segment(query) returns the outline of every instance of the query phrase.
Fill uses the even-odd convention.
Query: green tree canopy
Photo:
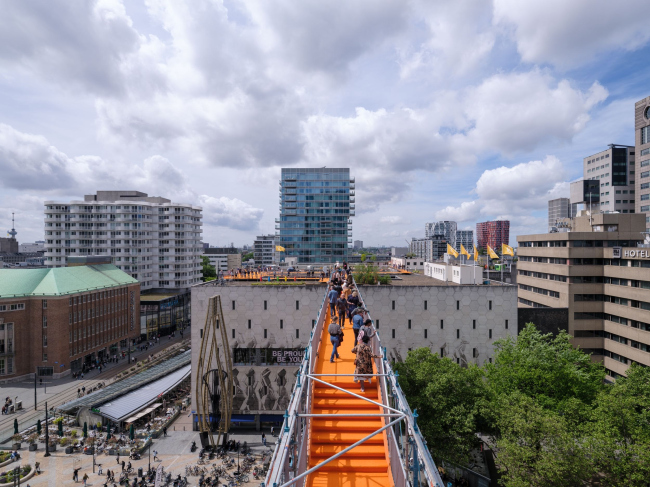
[[[215,279],[216,277],[216,271],[215,266],[211,265],[208,257],[204,256],[202,258],[202,272],[203,276],[202,279],[203,281]]]

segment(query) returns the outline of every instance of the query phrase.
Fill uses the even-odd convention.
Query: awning
[[[160,399],[162,395],[173,389],[185,379],[190,376],[191,365],[187,365],[175,371],[163,378],[143,386],[116,399],[103,404],[98,407],[100,415],[116,422],[126,421],[131,422],[138,418],[148,414],[161,405],[161,403],[153,404]]]

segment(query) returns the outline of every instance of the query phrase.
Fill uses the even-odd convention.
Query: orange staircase
[[[321,418],[312,418],[311,423],[308,468],[312,468],[379,429],[385,425],[383,418],[378,416],[356,417],[346,417],[345,414],[381,414],[385,412],[381,407],[314,380],[313,387],[312,414],[334,414],[340,416],[329,416]],[[388,450],[385,433],[382,432],[320,468],[308,476],[306,486],[311,487],[394,487],[387,454]],[[354,363],[355,355],[351,351],[354,344],[354,334],[350,323],[344,329],[344,343],[337,349],[341,359],[335,359],[335,363],[329,363],[333,347],[330,340],[328,330],[330,321],[329,313],[326,319],[316,364],[314,370],[314,374],[353,374],[355,369]],[[366,381],[364,394],[360,390],[360,384],[354,382],[352,376],[342,377],[326,376],[317,378],[333,385],[378,402],[382,402],[375,376],[370,384]]]

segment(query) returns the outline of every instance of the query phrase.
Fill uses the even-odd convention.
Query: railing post
[[[284,418],[285,424],[284,432],[287,433],[289,432],[289,428],[288,421],[289,419],[288,410],[285,410]]]
[[[386,361],[387,359],[387,352],[386,347],[382,347],[383,360]]]
[[[301,378],[300,370],[299,368],[297,375],[297,380],[296,387],[299,388],[301,387],[300,376]]]

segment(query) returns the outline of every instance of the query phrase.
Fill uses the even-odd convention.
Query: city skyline
[[[387,1],[323,6],[315,2],[270,6],[252,1],[189,6],[180,2],[97,1],[76,10],[64,2],[33,3],[9,0],[0,23],[0,32],[7,33],[0,55],[0,234],[11,228],[11,212],[15,212],[19,242],[44,240],[42,209],[44,201],[69,201],[97,191],[128,189],[203,207],[205,240],[216,246],[251,244],[257,235],[274,233],[277,211],[277,185],[281,167],[349,167],[357,180],[357,207],[352,238],[368,245],[399,245],[420,234],[424,222],[457,220],[459,230],[475,229],[477,221],[510,219],[512,237],[545,231],[548,200],[569,196],[568,183],[582,176],[582,159],[612,143],[634,145],[634,103],[648,96],[644,62],[650,52],[644,13],[650,13],[650,5],[637,1],[622,7],[575,2],[558,24],[548,2],[467,1],[448,6],[418,2]]]

